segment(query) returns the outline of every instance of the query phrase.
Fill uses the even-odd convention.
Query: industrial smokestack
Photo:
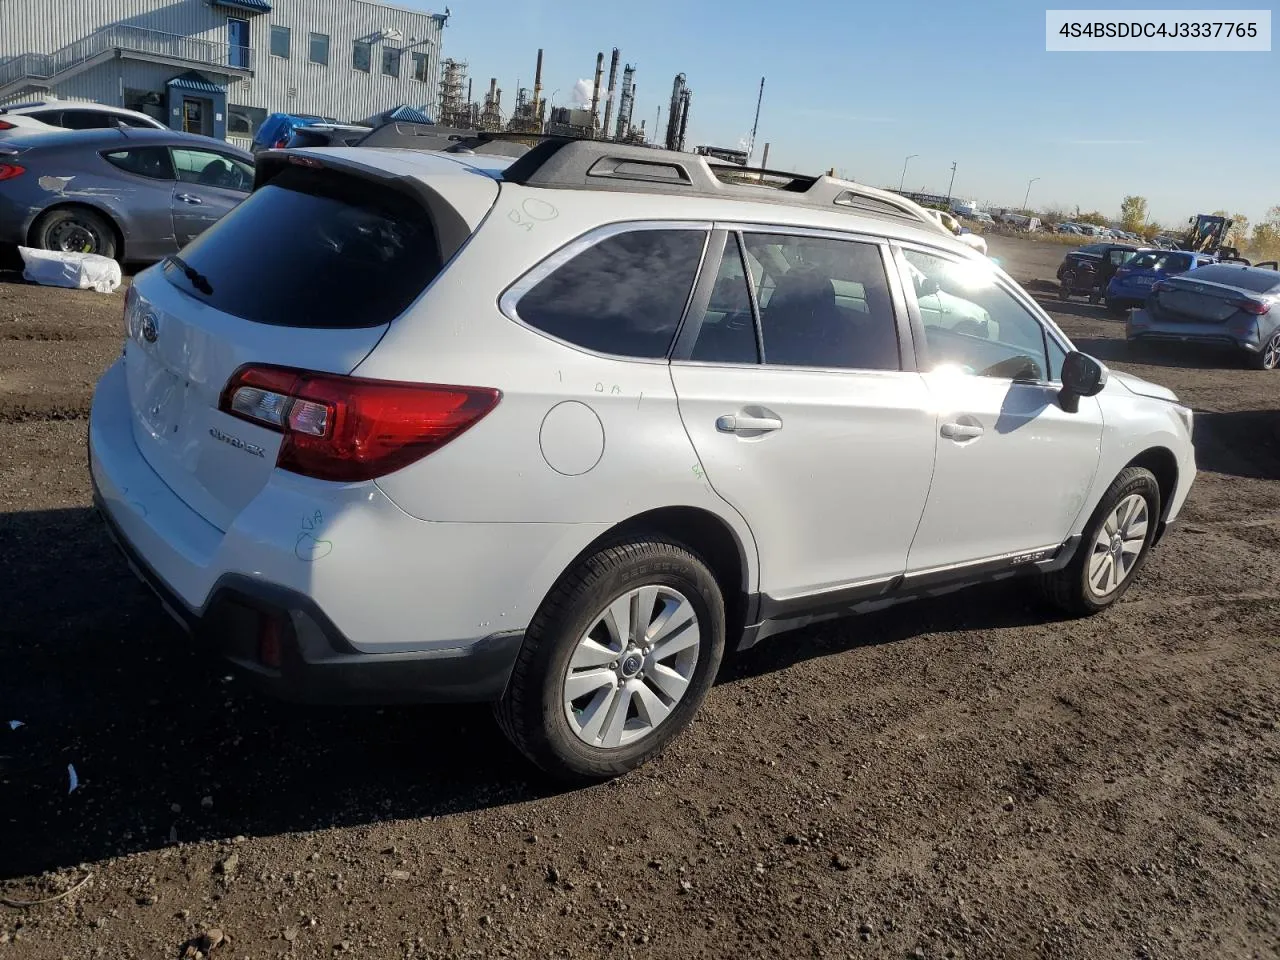
[[[615,137],[620,141],[628,137],[634,101],[634,74],[635,68],[628,63],[624,68]]]
[[[535,117],[541,117],[540,106],[542,83],[543,59],[543,49],[539,48],[537,55],[536,69],[533,93],[532,109]]]
[[[489,96],[490,100],[493,100],[497,89],[496,84],[496,77],[492,78],[491,79],[489,91]]]
[[[677,144],[676,150],[683,152],[685,147],[686,133],[689,109],[692,93],[692,91],[686,88],[682,91],[680,108],[681,106],[681,110]]]
[[[597,54],[597,61],[594,79],[591,107],[591,119],[593,135],[598,126],[599,116],[599,103],[603,73],[604,55],[602,51]]]
[[[673,150],[677,149],[676,144],[679,130],[681,95],[685,85],[685,75],[681,73],[674,78],[671,99],[668,112],[668,123],[666,134],[665,145],[667,149]]]
[[[607,95],[602,131],[606,139],[610,134],[610,129],[613,111],[615,91],[620,54],[619,48],[613,48],[608,82]]]

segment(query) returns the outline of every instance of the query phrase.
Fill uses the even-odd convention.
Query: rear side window
[[[900,358],[895,317],[884,264],[878,246],[863,242],[807,237],[745,233],[744,238],[746,258],[755,288],[766,364],[805,367],[872,370],[899,370]]]
[[[69,129],[103,129],[115,126],[117,118],[115,114],[100,111],[78,110],[64,110],[62,116],[62,126]]]
[[[686,306],[702,254],[706,235],[704,231],[687,229],[634,230],[608,236],[558,266],[520,298],[516,307],[520,319],[527,325],[582,348],[611,355],[641,358],[659,358],[667,355]]]
[[[170,261],[163,270],[167,280],[178,288],[221,311],[255,322],[287,327],[352,328],[382,325],[400,315],[438,274],[442,265],[433,223],[428,212],[397,191],[353,177],[289,167],[182,250],[181,258],[203,282],[197,283]]]
[[[103,156],[108,162],[122,170],[135,175],[157,180],[174,180],[175,176],[168,149],[164,147],[141,147],[128,150],[107,153]]]

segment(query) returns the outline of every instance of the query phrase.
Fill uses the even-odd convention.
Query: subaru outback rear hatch
[[[228,384],[239,370],[279,367],[339,375],[349,374],[372,350],[390,324],[420,296],[493,206],[500,187],[493,177],[438,154],[330,148],[320,160],[308,153],[260,154],[254,193],[175,257],[141,273],[127,297],[125,365],[136,445],[151,467],[180,499],[222,531],[262,488],[275,466],[283,434],[232,414]],[[239,391],[236,402],[270,403],[270,392]]]

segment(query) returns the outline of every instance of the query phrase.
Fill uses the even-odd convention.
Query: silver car
[[[1129,341],[1193,342],[1234,348],[1243,351],[1251,367],[1261,370],[1273,370],[1280,366],[1280,272],[1271,267],[1218,263],[1204,266],[1158,282],[1152,287],[1144,308],[1133,312],[1128,320],[1126,334]]]
[[[123,261],[152,262],[175,253],[246,198],[254,185],[254,162],[251,154],[218,140],[169,130],[119,129],[69,130],[7,137],[0,141],[0,244],[14,244],[59,251],[97,253]]]

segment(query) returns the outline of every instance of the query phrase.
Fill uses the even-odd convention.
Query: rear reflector
[[[456,438],[490,412],[502,396],[497,389],[383,381],[264,365],[246,365],[234,373],[223,391],[218,408],[230,415],[284,434],[276,465],[282,469],[319,479],[346,482],[364,481],[388,474],[424,457]]]
[[[0,181],[8,180],[20,176],[26,172],[25,168],[17,164],[5,163],[0,163]]]

